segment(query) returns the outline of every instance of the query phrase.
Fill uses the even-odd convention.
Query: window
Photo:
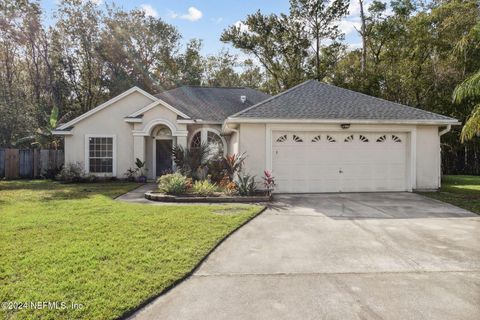
[[[283,135],[279,137],[276,139],[276,142],[285,142],[287,139],[287,135]]]
[[[303,142],[303,139],[300,137],[294,134],[292,138],[294,142]]]
[[[397,143],[401,143],[402,141],[398,136],[394,135],[392,135],[392,140]]]
[[[199,131],[192,137],[191,144],[191,148],[193,149],[200,148],[201,144],[201,131]]]
[[[386,142],[386,136],[384,135],[380,136],[376,141],[377,142],[381,142],[379,143]]]
[[[354,136],[352,135],[347,136],[344,140],[344,142],[350,142],[354,140]]]
[[[207,128],[203,128],[195,132],[192,137],[190,141],[190,148],[195,149],[200,148],[202,144],[208,145],[209,151],[209,157],[213,157],[217,155],[225,155],[225,140],[214,130]]]
[[[360,141],[365,142],[369,142],[369,139],[365,136],[363,135],[359,135],[359,137]]]
[[[315,136],[311,141],[312,142],[319,142],[321,140],[321,136],[319,135]]]
[[[212,131],[208,131],[207,134],[207,141],[209,148],[209,153],[210,157],[211,157],[218,155],[224,156],[224,149],[223,142],[220,136]]]
[[[326,139],[327,141],[333,143],[337,141],[332,137],[333,136],[327,135]]]
[[[113,173],[113,137],[88,137],[88,168],[89,172],[94,173]]]

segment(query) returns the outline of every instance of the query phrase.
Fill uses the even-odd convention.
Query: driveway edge
[[[120,320],[126,320],[131,318],[135,314],[142,309],[158,298],[166,294],[184,281],[191,277],[212,253],[225,241],[240,229],[254,219],[263,213],[267,208],[267,206],[263,206],[263,208],[256,214],[249,218],[223,237],[217,244],[212,247],[202,259],[188,272],[183,276],[175,281],[159,293],[149,298],[133,309],[126,312],[116,319]]]

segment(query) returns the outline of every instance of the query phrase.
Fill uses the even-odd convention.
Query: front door
[[[156,140],[156,176],[160,176],[167,172],[172,171],[172,140]]]

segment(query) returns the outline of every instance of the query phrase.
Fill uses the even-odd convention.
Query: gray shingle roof
[[[232,116],[233,119],[243,118],[252,119],[313,119],[370,120],[447,121],[456,122],[456,119],[381,99],[313,80],[309,80],[278,95],[274,96]]]
[[[212,87],[190,86],[184,86],[165,91],[154,96],[163,100],[175,108],[184,113],[193,119],[201,119],[205,121],[224,121],[227,117],[269,98],[269,95],[253,89],[242,87]],[[243,104],[240,98],[242,95],[246,96],[246,100]]]

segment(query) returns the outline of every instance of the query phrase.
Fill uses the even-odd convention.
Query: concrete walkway
[[[339,194],[277,196],[277,201],[264,213],[242,228],[222,244],[190,278],[134,315],[133,319],[397,319],[480,319],[480,217],[465,210],[411,193]]]

